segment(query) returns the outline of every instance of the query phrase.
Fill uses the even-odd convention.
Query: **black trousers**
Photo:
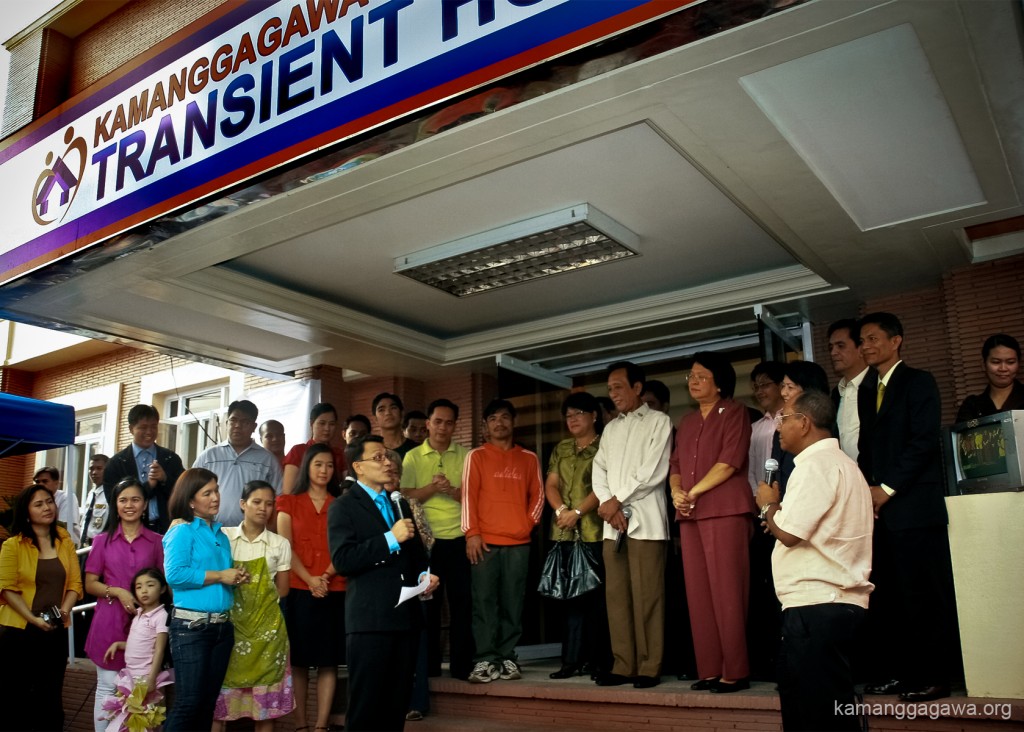
[[[958,675],[960,652],[947,526],[892,530],[882,521],[876,521],[873,545],[873,569],[871,579],[876,585],[868,615],[871,635],[878,643],[873,649],[879,661],[875,680],[897,678],[911,688],[947,684]]]
[[[472,630],[472,602],[470,564],[466,555],[466,542],[464,537],[453,539],[435,539],[430,558],[431,572],[440,578],[439,592],[434,593],[434,599],[427,602],[428,672],[432,677],[440,675],[442,658],[441,641],[442,609],[442,595],[447,598],[450,619],[449,630],[450,658],[450,671],[453,678],[465,679],[473,669],[474,645]]]
[[[759,520],[755,519],[753,536],[750,543],[750,587],[747,636],[751,673],[752,678],[767,681],[774,681],[777,667],[778,638],[780,633],[781,609],[775,590],[772,571],[771,558],[776,542],[774,535],[764,533]]]
[[[865,610],[857,605],[834,603],[790,608],[782,612],[781,639],[778,655],[778,685],[784,731],[828,732],[838,730],[854,732],[860,729],[858,716],[852,713],[855,698],[854,683],[850,657],[855,641],[856,631],[863,621]]]
[[[610,672],[612,662],[604,583],[595,589],[577,597],[562,601],[565,613],[564,635],[562,642],[562,664],[571,666],[589,664],[594,672]],[[602,541],[589,544],[598,566],[597,571],[603,583],[605,578]],[[560,541],[556,545],[563,554],[563,564],[568,563],[573,541]]]
[[[32,625],[22,629],[0,626],[0,715],[0,730],[21,732],[34,731],[59,732],[63,729],[64,719],[62,692],[68,654],[68,633],[62,628],[44,632]]]
[[[348,705],[345,721],[346,730],[353,732],[368,730],[390,731],[403,729],[412,691],[413,674],[419,631],[400,631],[396,632],[357,632],[347,634],[348,686]]]

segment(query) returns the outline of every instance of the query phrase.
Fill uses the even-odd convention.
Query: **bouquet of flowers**
[[[130,686],[119,676],[114,696],[103,702],[103,708],[108,714],[104,717],[111,722],[107,731],[111,732],[126,729],[130,732],[144,732],[157,729],[166,719],[166,710],[163,693],[155,689],[150,692],[146,678],[138,678]]]

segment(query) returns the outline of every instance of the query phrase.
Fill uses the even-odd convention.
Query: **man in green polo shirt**
[[[450,671],[453,678],[466,679],[473,667],[472,613],[470,567],[466,552],[466,541],[461,529],[462,498],[461,485],[464,462],[468,449],[451,441],[459,415],[459,407],[447,399],[437,399],[429,405],[427,411],[427,439],[420,445],[410,450],[404,458],[401,486],[404,495],[421,503],[435,540],[431,555],[431,571],[441,579],[440,592],[446,593],[450,615]],[[428,603],[428,674],[439,677],[441,666],[440,632],[441,628],[441,599],[436,592],[434,601]]]

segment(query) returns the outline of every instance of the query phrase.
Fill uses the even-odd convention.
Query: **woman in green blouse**
[[[591,480],[592,462],[598,450],[599,407],[595,398],[587,392],[571,393],[562,405],[561,410],[571,437],[558,443],[551,456],[545,485],[546,499],[555,513],[552,523],[552,536],[566,563],[573,543],[577,537],[588,544],[598,562],[598,572],[604,581],[602,550],[603,523],[596,513],[599,501],[592,489]],[[553,679],[563,679],[587,672],[593,677],[611,668],[611,656],[603,583],[597,589],[565,601],[565,623],[562,647],[562,667],[549,675]]]

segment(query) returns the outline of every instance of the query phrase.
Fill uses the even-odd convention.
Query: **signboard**
[[[135,65],[98,89],[91,88],[39,121],[0,151],[0,179],[4,225],[0,240],[0,284],[248,178],[445,99],[669,13],[699,0],[231,0],[148,53]]]

